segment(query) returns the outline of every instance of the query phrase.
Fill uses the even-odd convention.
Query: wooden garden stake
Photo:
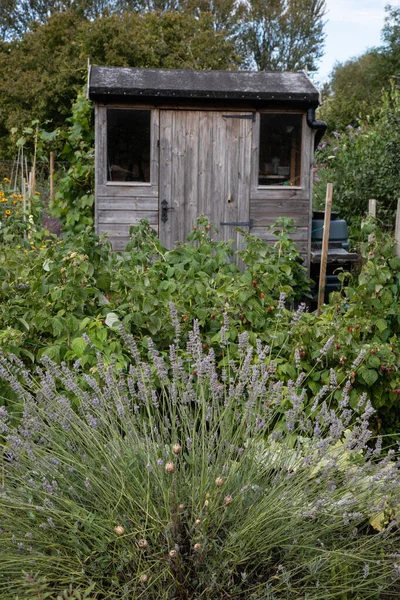
[[[326,274],[328,252],[328,248],[330,229],[330,223],[332,203],[333,184],[328,182],[327,186],[326,199],[324,223],[323,234],[321,257],[318,298],[318,314],[321,314],[321,307],[324,302],[324,298]]]
[[[374,199],[370,199],[369,202],[369,216],[376,218],[376,200]],[[374,240],[375,235],[372,233],[368,235],[368,242],[372,244]]]
[[[400,257],[400,198],[397,203],[396,219],[395,226],[395,233],[396,251],[396,255]]]
[[[370,199],[369,202],[369,215],[375,218],[376,218],[376,200],[374,199]]]
[[[54,194],[54,152],[50,152],[50,200],[53,200]]]
[[[21,179],[21,185],[23,197],[23,212],[24,232],[24,240],[26,240],[26,233],[27,235],[26,228],[26,191],[25,180],[22,172]]]

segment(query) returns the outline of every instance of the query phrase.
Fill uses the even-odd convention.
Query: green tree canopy
[[[50,121],[50,127],[61,125],[70,113],[72,103],[87,77],[87,57],[95,64],[131,67],[217,69],[236,69],[240,61],[233,41],[228,39],[224,31],[215,31],[212,17],[208,12],[198,16],[175,12],[138,14],[134,13],[117,13],[92,20],[83,18],[74,11],[65,11],[52,16],[44,26],[37,25],[20,40],[0,43],[0,129],[4,131],[26,124],[34,117],[42,123]]]
[[[301,70],[306,68],[311,71],[316,70],[318,60],[323,56],[324,37],[323,28],[324,28],[325,0],[249,0],[243,36],[247,62],[256,66],[258,70]]]
[[[360,56],[335,65],[328,84],[323,89],[324,105],[320,113],[321,118],[326,120],[331,131],[342,130],[349,124],[355,126],[358,119],[365,119],[377,113],[376,109],[381,101],[382,90],[388,90],[392,79],[398,86],[400,82],[400,7],[394,7],[387,5],[385,22],[382,32],[382,38],[383,44],[379,47],[370,49]]]

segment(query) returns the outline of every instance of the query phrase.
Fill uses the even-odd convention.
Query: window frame
[[[305,188],[304,164],[305,146],[305,135],[306,115],[304,111],[297,109],[290,110],[268,109],[264,110],[262,109],[257,111],[256,126],[256,145],[255,160],[256,162],[254,172],[256,179],[253,184],[253,187],[258,191],[266,192],[269,190],[273,191],[280,190],[304,190]],[[261,114],[278,115],[299,115],[302,117],[301,122],[301,127],[300,132],[301,136],[300,147],[300,165],[299,169],[300,177],[300,185],[291,185],[287,186],[281,185],[263,185],[259,183],[260,152],[261,128]]]
[[[105,130],[104,137],[105,149],[104,182],[107,187],[132,187],[136,188],[143,187],[150,187],[159,182],[152,181],[152,162],[154,159],[153,155],[154,131],[154,107],[146,105],[137,105],[131,106],[123,105],[107,104],[105,107]],[[150,138],[149,142],[150,148],[149,164],[150,170],[150,181],[146,182],[134,181],[112,181],[108,180],[108,110],[144,111],[145,110],[150,112]]]

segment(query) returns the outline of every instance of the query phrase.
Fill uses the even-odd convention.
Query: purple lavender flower
[[[366,350],[364,349],[362,349],[359,353],[355,360],[353,361],[351,369],[354,370],[360,365],[364,358],[366,354]]]
[[[285,306],[286,295],[285,292],[281,292],[279,298],[277,308],[278,311],[282,311]]]
[[[175,306],[171,301],[169,304],[170,313],[172,324],[175,330],[175,343],[178,344],[179,342],[180,335],[181,331],[181,327],[177,310]]]
[[[335,337],[334,335],[331,335],[323,347],[320,351],[320,357],[319,357],[316,359],[320,362],[322,357],[326,356],[330,350],[332,348]]]
[[[229,329],[229,320],[227,312],[224,312],[223,315],[224,323],[220,330],[220,340],[221,346],[226,346],[227,344],[227,336]]]

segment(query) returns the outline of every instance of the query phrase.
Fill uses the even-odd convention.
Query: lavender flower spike
[[[321,361],[322,357],[327,355],[329,351],[332,347],[335,337],[333,334],[327,341],[323,347],[320,351],[320,357],[316,360]]]

